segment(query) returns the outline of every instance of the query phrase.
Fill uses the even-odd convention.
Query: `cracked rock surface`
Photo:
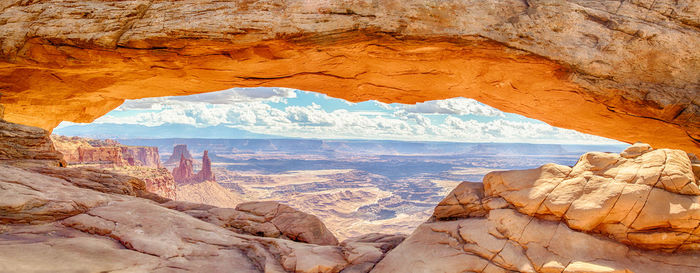
[[[135,196],[115,193],[111,190],[83,188],[71,183],[70,172],[61,179],[0,163],[0,272],[74,272],[78,271],[97,272],[107,271],[150,272],[339,272],[367,272],[391,247],[386,247],[386,238],[382,236],[341,245],[322,245],[297,242],[286,239],[261,237],[239,233],[221,226],[198,219],[188,214],[164,206],[155,201]],[[294,228],[301,233],[304,226],[300,225]]]
[[[338,245],[338,240],[316,216],[302,212],[283,204],[272,201],[248,202],[239,204],[235,209],[229,208],[221,208],[207,205],[176,201],[169,201],[161,206],[184,212],[201,220],[221,226],[239,233],[275,238],[281,238],[301,242],[322,245]]]
[[[372,272],[643,272],[700,272],[700,228],[700,195],[698,191],[697,158],[678,150],[654,149],[645,144],[634,144],[620,154],[591,152],[583,155],[574,167],[550,164],[531,170],[491,172],[485,177],[483,183],[464,182],[454,189],[436,208],[431,220],[421,226],[377,265]]]

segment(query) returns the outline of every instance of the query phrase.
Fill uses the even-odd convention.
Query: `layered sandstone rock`
[[[77,137],[71,137],[52,135],[51,139],[58,151],[62,153],[69,164],[78,166],[85,165],[96,167],[108,168],[113,172],[125,175],[137,177],[146,183],[146,189],[163,197],[172,199],[176,198],[175,182],[170,172],[161,165],[157,147],[129,146],[125,146],[114,140],[99,140]]]
[[[191,159],[187,159],[181,155],[179,165],[172,170],[172,174],[174,179],[176,183],[183,184],[188,183],[191,179],[193,175],[193,167]]]
[[[54,148],[48,133],[44,130],[34,127],[10,123],[0,119],[0,161],[38,161],[45,162],[49,165],[58,166],[65,166],[66,164],[61,153]]]
[[[143,166],[157,168],[161,168],[160,157],[157,147],[129,146],[123,145],[116,141],[112,140],[95,140],[87,138],[52,135],[52,140],[57,150],[62,153],[69,164],[112,164],[115,166]]]
[[[300,242],[322,245],[338,245],[337,239],[316,216],[301,212],[288,206],[272,201],[242,203],[235,208],[221,208],[208,205],[177,201],[172,201],[162,205],[168,208],[178,210],[210,223],[241,233],[274,238],[282,238]]]
[[[128,165],[133,166],[143,166],[155,168],[162,168],[159,152],[157,147],[130,146],[121,146],[121,151]]]
[[[237,87],[275,86],[317,91],[352,101],[375,100],[406,103],[461,96],[473,98],[508,112],[521,114],[558,126],[629,142],[644,141],[659,147],[682,148],[687,151],[700,152],[699,83],[700,36],[698,32],[700,6],[694,1],[590,1],[586,0],[486,1],[471,0],[425,1],[283,1],[267,0],[245,1],[103,1],[48,1],[6,1],[0,8],[0,78],[5,119],[50,129],[63,120],[88,122],[121,104],[123,99],[199,93]]]
[[[193,158],[188,149],[187,150],[187,145],[183,144],[174,145],[173,152],[169,158],[165,163],[167,165],[173,164],[177,164],[181,161],[181,157],[183,157],[186,159],[193,160]]]
[[[8,166],[3,160],[0,164],[0,272],[73,272],[80,271],[95,272],[118,271],[141,272],[315,272],[368,272],[378,254],[382,255],[398,241],[392,237],[380,235],[339,246],[301,243],[279,238],[268,238],[241,234],[216,224],[206,222],[187,214],[195,211],[210,211],[219,218],[233,211],[204,205],[178,203],[179,210],[188,205],[186,213],[167,208],[172,203],[143,193],[144,183],[136,179],[108,179],[121,176],[106,171],[90,170],[83,168],[58,168],[35,164],[33,168]],[[288,230],[298,239],[323,239],[318,230],[302,231],[303,225],[297,225]],[[286,212],[271,218],[301,216],[300,223],[308,223],[309,218],[281,209]],[[268,211],[263,206],[251,205],[255,212]],[[291,218],[281,222],[290,223]]]
[[[215,181],[203,181],[205,182],[198,183],[178,184],[176,188],[177,196],[176,200],[189,202],[206,204],[219,207],[234,208],[239,204],[242,203],[245,198],[242,194],[224,187]]]
[[[464,182],[454,189],[436,208],[431,221],[422,225],[374,268],[373,272],[505,272],[509,271],[530,272],[694,272],[699,270],[700,208],[700,193],[696,191],[700,177],[693,173],[694,161],[683,151],[663,149],[655,150],[644,144],[636,144],[619,154],[588,152],[572,167],[550,164],[531,170],[493,172],[484,177],[484,184]]]
[[[208,155],[208,151],[206,149],[203,154],[202,161],[202,167],[200,171],[195,175],[194,174],[193,180],[196,181],[200,182],[207,181],[216,181],[215,177],[211,169],[211,161]]]
[[[180,184],[199,183],[206,181],[216,181],[211,169],[211,161],[208,155],[208,151],[205,149],[202,159],[202,167],[200,171],[195,174],[193,172],[193,165],[192,160],[185,157],[190,154],[184,145],[184,153],[182,150],[180,153],[180,158],[179,165],[173,169],[172,173],[174,178],[176,182]],[[181,145],[175,146],[177,147]]]
[[[130,176],[136,177],[145,182],[147,191],[154,193],[166,198],[172,199],[176,199],[178,195],[178,190],[171,172],[165,168],[154,168],[138,166],[127,166],[125,167],[109,169],[110,171]]]

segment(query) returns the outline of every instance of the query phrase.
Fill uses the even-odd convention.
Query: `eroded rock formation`
[[[275,203],[250,203],[237,210],[173,201],[148,192],[144,182],[136,178],[89,167],[64,168],[56,166],[59,160],[46,131],[25,126],[1,123],[0,135],[23,134],[28,138],[14,143],[3,143],[2,149],[9,149],[0,162],[0,272],[99,272],[118,271],[141,272],[324,272],[367,272],[383,255],[401,241],[395,235],[377,235],[355,239],[339,245],[333,236],[317,218]],[[233,226],[247,221],[253,225],[273,224],[280,234],[277,238],[255,236],[239,233]],[[6,128],[14,129],[8,132],[2,132]],[[243,215],[239,220],[235,215]]]
[[[700,125],[698,95],[700,89],[699,24],[700,5],[693,1],[592,1],[576,0],[496,1],[454,0],[434,2],[414,1],[200,1],[184,0],[163,2],[143,0],[121,1],[7,1],[0,5],[0,87],[6,120],[52,129],[62,120],[88,122],[118,106],[124,99],[197,93],[237,87],[278,86],[321,92],[352,101],[375,100],[406,103],[461,96],[473,98],[500,109],[532,117],[553,125],[629,142],[644,141],[658,147],[678,148],[699,153]]]
[[[66,161],[70,164],[112,164],[116,166],[143,166],[157,168],[161,168],[160,157],[157,147],[129,146],[120,144],[119,142],[112,140],[95,140],[87,138],[75,137],[69,137],[52,135],[52,140],[57,150],[63,154]]]
[[[574,167],[550,164],[531,170],[492,172],[485,177],[483,183],[463,182],[436,207],[432,220],[422,225],[374,268],[373,272],[590,272],[694,272],[699,270],[700,192],[696,191],[700,178],[697,174],[698,161],[682,151],[665,149],[653,150],[647,145],[635,144],[620,154],[598,153],[586,153]]]
[[[193,158],[188,149],[186,144],[179,144],[174,146],[173,151],[171,155],[167,161],[164,163],[167,165],[173,164],[177,164],[181,161],[181,157],[185,156],[183,157],[186,159],[193,160]]]
[[[215,181],[215,177],[211,169],[211,161],[208,155],[208,151],[205,150],[202,159],[202,167],[200,171],[195,174],[193,172],[193,164],[192,160],[185,157],[190,154],[185,145],[184,150],[180,152],[180,158],[179,165],[173,169],[172,173],[175,180],[178,184],[198,183],[206,181]],[[184,145],[177,145],[176,148],[179,146],[183,146]]]
[[[169,208],[181,211],[200,219],[241,233],[274,238],[282,238],[300,242],[322,245],[339,245],[337,239],[316,216],[301,212],[288,206],[274,201],[254,202],[248,202],[240,204],[235,208],[220,208],[212,206],[178,201],[172,201],[162,205]]]
[[[79,166],[85,165],[97,168],[108,168],[113,172],[125,175],[137,177],[145,182],[147,190],[167,198],[176,198],[175,182],[170,172],[161,165],[157,147],[129,146],[123,145],[116,141],[112,140],[99,140],[77,137],[71,137],[52,135],[51,140],[58,151],[63,154],[67,162],[72,165]]]
[[[187,183],[192,180],[193,173],[193,169],[192,160],[187,159],[181,154],[179,165],[173,169],[172,174],[176,183],[181,184]]]

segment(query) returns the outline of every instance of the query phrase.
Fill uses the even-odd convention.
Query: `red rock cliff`
[[[95,140],[86,138],[58,136],[53,135],[52,138],[57,150],[64,154],[65,160],[70,164],[112,164],[116,166],[142,166],[156,168],[162,167],[159,154],[157,147],[127,146],[113,140]]]
[[[146,166],[155,168],[159,168],[162,166],[161,163],[160,158],[157,147],[142,147],[122,146],[121,149],[123,156],[129,165],[134,166]]]
[[[184,155],[181,155],[180,160],[179,166],[174,168],[172,172],[173,177],[176,183],[182,184],[190,182],[193,175],[192,159],[187,159]]]

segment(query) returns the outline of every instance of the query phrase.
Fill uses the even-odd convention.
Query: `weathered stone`
[[[0,119],[0,162],[10,160],[19,161],[17,160],[26,161],[33,160],[43,162],[48,165],[59,166],[65,166],[66,164],[61,153],[57,152],[52,143],[48,133],[44,130],[34,127],[10,123]]]
[[[292,240],[311,243],[321,245],[338,245],[338,240],[316,216],[304,213],[288,206],[274,201],[264,201],[262,202],[248,202],[240,204],[235,208],[237,210],[253,214],[264,218],[266,222],[273,224],[281,233]]]
[[[676,253],[672,255],[652,250],[634,250],[624,245],[608,239],[570,229],[565,223],[542,220],[522,214],[512,209],[497,209],[489,211],[485,218],[470,218],[461,220],[441,221],[422,224],[417,230],[376,265],[372,272],[513,272],[692,272],[698,271],[698,255],[694,253]]]
[[[630,142],[644,141],[658,147],[681,148],[698,153],[700,148],[699,81],[697,77],[700,39],[698,32],[699,5],[692,1],[621,2],[570,0],[502,1],[450,0],[437,3],[421,1],[334,1],[318,2],[262,0],[203,1],[185,0],[162,2],[141,0],[119,1],[52,1],[8,1],[0,8],[0,57],[0,80],[6,120],[51,129],[61,121],[88,122],[120,105],[124,99],[197,93],[237,87],[288,87],[320,92],[352,101],[374,100],[407,103],[461,96],[476,99],[505,111],[522,114],[558,126]]]

